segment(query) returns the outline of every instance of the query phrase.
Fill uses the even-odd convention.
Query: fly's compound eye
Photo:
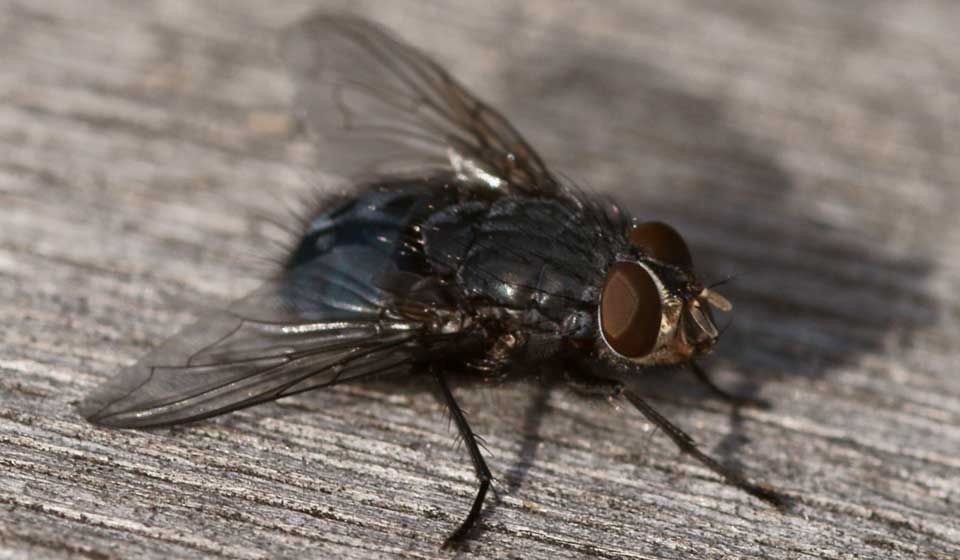
[[[664,263],[676,266],[685,270],[692,270],[692,258],[686,243],[677,231],[667,224],[660,222],[648,222],[639,224],[632,229],[628,236],[631,244],[653,258]]]
[[[599,321],[604,340],[616,353],[629,358],[639,358],[652,352],[658,339],[661,324],[662,304],[660,290],[650,272],[640,264],[627,262],[617,262],[609,269],[601,295]]]

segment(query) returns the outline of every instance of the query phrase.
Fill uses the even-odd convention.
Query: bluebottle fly
[[[468,514],[443,544],[447,547],[463,540],[477,522],[492,478],[475,436],[450,387],[447,377],[455,373],[484,379],[556,374],[578,393],[629,402],[685,452],[735,486],[764,501],[783,507],[786,496],[764,484],[752,482],[699,451],[694,441],[621,382],[651,365],[686,365],[716,394],[741,405],[745,402],[715,386],[696,362],[716,344],[719,336],[710,308],[729,311],[731,304],[697,277],[687,244],[671,226],[658,222],[639,223],[612,200],[589,195],[557,176],[504,117],[469,93],[435,62],[374,24],[344,16],[317,16],[296,25],[285,37],[282,50],[295,78],[300,116],[315,136],[328,171],[356,179],[354,190],[314,214],[276,277],[224,311],[199,320],[108,381],[79,406],[83,415],[95,424],[118,428],[146,428],[195,421],[309,390],[378,376],[423,375],[435,385],[467,448],[480,486]]]

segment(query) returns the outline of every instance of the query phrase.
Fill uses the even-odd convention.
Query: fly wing
[[[347,16],[320,15],[307,19],[288,30],[281,47],[296,81],[298,107],[325,158],[323,168],[346,177],[421,175],[452,171],[462,180],[527,194],[550,194],[559,191],[557,181],[534,150],[502,115],[474,97],[431,59],[374,24]]]
[[[274,287],[267,287],[240,301],[229,310],[214,314],[188,327],[99,388],[79,405],[79,411],[93,423],[112,427],[139,428],[176,424],[206,418],[304,391],[381,373],[408,370],[421,350],[424,338],[420,323],[400,319],[390,320],[359,313],[352,318],[345,316],[304,320],[288,310]]]

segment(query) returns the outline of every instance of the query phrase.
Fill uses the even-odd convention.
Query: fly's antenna
[[[707,286],[707,289],[710,290],[728,283],[736,279],[740,275],[737,273],[732,273],[726,277]]]

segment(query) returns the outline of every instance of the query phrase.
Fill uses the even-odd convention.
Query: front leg
[[[564,373],[564,379],[568,387],[578,394],[585,397],[602,398],[612,401],[619,399],[622,395],[624,390],[624,385],[618,381],[600,377],[576,369],[572,370],[568,369]]]
[[[647,418],[652,423],[665,432],[679,449],[722,477],[727,483],[744,491],[781,509],[786,507],[789,500],[786,496],[765,483],[754,483],[742,475],[724,466],[708,455],[699,450],[695,441],[685,432],[665,418],[643,399],[631,391],[627,390],[621,382],[601,377],[582,371],[572,371],[565,375],[573,390],[585,396],[598,396],[605,397],[612,401],[623,397]]]
[[[735,395],[716,385],[704,369],[694,361],[690,360],[687,364],[690,369],[695,375],[712,393],[736,407],[751,407],[765,410],[771,408],[770,403],[762,399],[745,396]]]

